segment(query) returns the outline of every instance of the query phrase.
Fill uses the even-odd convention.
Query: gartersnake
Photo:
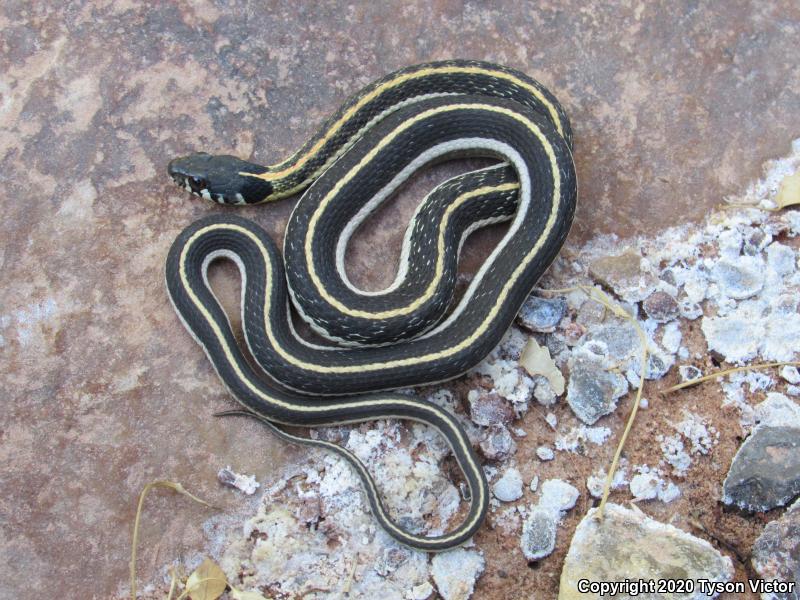
[[[171,161],[168,172],[178,184],[197,195],[224,204],[246,204],[274,200],[306,190],[291,215],[284,244],[286,278],[280,254],[262,228],[247,220],[227,214],[203,218],[182,232],[168,254],[166,277],[170,297],[184,325],[202,346],[222,380],[238,401],[288,439],[331,449],[348,459],[361,477],[374,515],[390,535],[406,545],[429,551],[443,550],[467,541],[479,528],[490,500],[484,474],[465,433],[454,416],[430,402],[383,390],[451,379],[477,364],[497,345],[532,288],[559,251],[571,224],[577,194],[569,122],[554,96],[532,79],[509,68],[473,61],[447,61],[408,67],[372,83],[344,104],[300,150],[278,165],[263,167],[232,157],[200,153]],[[373,480],[357,458],[339,446],[286,433],[274,425],[321,426],[382,418],[412,419],[435,426],[446,438],[470,488],[471,505],[463,522],[450,533],[430,538],[396,526],[383,506]],[[449,180],[430,193],[411,220],[404,242],[398,274],[392,286],[380,292],[361,292],[347,278],[343,261],[349,238],[369,214],[420,167],[452,156],[496,157],[506,162]],[[254,362],[275,381],[268,382],[247,361],[207,280],[208,265],[220,256],[237,263],[242,279],[242,319],[245,341]],[[510,227],[449,314],[461,244],[470,231],[485,224],[511,218]],[[294,333],[287,297],[314,329],[340,345],[311,344]],[[345,399],[318,396],[365,394]]]

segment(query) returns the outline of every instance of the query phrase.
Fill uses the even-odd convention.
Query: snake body
[[[471,61],[444,61],[402,69],[370,85],[346,102],[298,152],[278,165],[263,167],[233,157],[197,154],[171,161],[169,171],[175,181],[195,194],[224,204],[270,201],[305,190],[289,220],[284,245],[285,270],[281,254],[261,227],[231,214],[207,216],[183,230],[168,253],[166,277],[170,297],[184,325],[204,349],[224,384],[244,407],[272,426],[285,439],[328,448],[346,458],[361,476],[374,516],[388,533],[404,544],[428,551],[443,550],[467,541],[478,530],[488,507],[488,490],[482,469],[461,426],[451,414],[433,403],[384,390],[450,379],[473,367],[498,344],[535,283],[556,256],[571,225],[577,195],[569,122],[555,98],[539,83],[509,68]],[[434,426],[446,438],[470,488],[470,508],[462,523],[449,533],[429,538],[400,528],[388,515],[373,481],[360,461],[340,446],[287,434],[281,425],[320,426],[381,418],[413,419]],[[408,227],[395,283],[380,292],[361,292],[348,280],[343,263],[348,239],[366,217],[419,168],[432,162],[464,155],[494,157],[505,162],[457,177],[437,187],[423,202]],[[470,231],[484,224],[511,219],[510,228],[449,314],[461,244]],[[242,323],[246,345],[259,372],[247,361],[207,281],[208,264],[220,257],[234,260],[242,276]],[[339,345],[310,344],[295,333],[288,308],[288,297],[315,330]]]

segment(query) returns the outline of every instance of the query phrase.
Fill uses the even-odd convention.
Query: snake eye
[[[193,191],[199,192],[207,187],[207,183],[204,178],[195,176],[188,177],[188,182]]]

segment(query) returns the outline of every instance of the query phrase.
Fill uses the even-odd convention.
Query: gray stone
[[[607,504],[603,519],[598,518],[597,509],[591,509],[579,524],[574,534],[561,574],[558,600],[581,600],[588,597],[578,591],[578,582],[583,579],[594,581],[618,581],[642,579],[706,579],[719,582],[729,581],[734,572],[731,560],[718,552],[712,545],[673,526],[653,520],[637,509],[631,510],[615,504]],[[708,598],[697,586],[694,594],[677,594],[669,597],[682,600]],[[636,596],[637,600],[653,600],[665,598],[662,594],[644,593]],[[626,594],[615,598],[630,598]]]
[[[682,382],[684,382],[696,379],[702,376],[702,371],[698,368],[692,365],[681,365],[678,369],[680,377]]]
[[[525,558],[530,561],[539,560],[551,554],[555,546],[557,525],[559,520],[559,512],[550,508],[536,506],[530,512],[523,524],[520,545]]]
[[[599,282],[609,287],[622,299],[635,302],[642,301],[653,292],[658,281],[653,274],[641,271],[642,256],[637,250],[628,249],[618,255],[605,256],[594,260],[589,267],[589,274]]]
[[[523,481],[520,473],[518,469],[512,467],[507,469],[500,479],[494,483],[492,490],[495,497],[504,502],[512,502],[523,496]]]
[[[772,581],[795,582],[795,590],[790,593],[779,593],[766,597],[772,600],[800,600],[800,536],[800,501],[798,501],[781,517],[767,524],[763,531],[754,544],[751,556],[752,566],[762,579]]]
[[[656,291],[647,298],[643,303],[643,308],[648,317],[660,323],[665,323],[674,319],[679,315],[679,307],[677,302],[674,297],[667,293],[662,291]]]
[[[759,512],[785,505],[800,493],[800,427],[758,425],[741,446],[734,458],[727,476],[723,484],[723,502],[751,512]]]
[[[518,314],[517,321],[520,325],[531,331],[547,333],[554,331],[557,326],[567,313],[567,302],[565,297],[546,298],[531,296],[527,300]]]
[[[586,336],[587,340],[603,342],[607,348],[608,355],[617,360],[624,360],[634,355],[641,356],[641,342],[635,327],[630,322],[617,322],[615,323],[608,323],[590,331]]]
[[[545,508],[560,512],[568,511],[574,507],[580,495],[579,490],[567,482],[559,479],[548,479],[542,485],[539,507]]]
[[[679,303],[679,312],[682,317],[688,320],[695,320],[704,314],[701,306],[696,302],[688,300],[684,300]]]
[[[482,388],[479,388],[468,392],[468,400],[470,407],[470,417],[473,422],[478,425],[485,426],[500,424],[506,425],[512,422],[516,416],[512,404],[507,400],[495,392],[486,390]]]
[[[628,384],[625,378],[618,373],[606,371],[602,361],[593,359],[586,355],[580,355],[572,361],[567,392],[567,400],[575,415],[585,423],[589,425],[593,424],[600,418],[614,411],[617,405],[617,400],[628,391]]]
[[[725,258],[718,261],[712,270],[712,276],[717,283],[722,293],[730,298],[739,299],[748,298],[758,293],[764,285],[764,262],[759,258],[748,256],[740,256],[733,260]]]
[[[546,446],[539,446],[536,450],[537,457],[542,461],[548,461],[553,460],[555,456],[554,451],[550,448]]]
[[[461,548],[452,550],[434,555],[431,564],[431,572],[437,589],[443,600],[468,600],[472,595],[476,581],[483,571],[485,566],[485,560],[482,554],[473,550],[468,550]]]
[[[754,413],[755,421],[763,425],[774,426],[781,426],[800,427],[800,405],[783,394],[774,392],[767,393],[766,399],[754,407]]]
[[[516,452],[516,445],[508,429],[502,425],[494,425],[488,427],[479,445],[481,453],[486,459],[497,461],[501,461],[506,459]]]

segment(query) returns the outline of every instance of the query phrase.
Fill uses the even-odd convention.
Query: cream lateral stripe
[[[346,174],[340,179],[321,201],[310,219],[305,238],[305,252],[308,259],[308,270],[310,278],[320,296],[330,305],[349,315],[365,318],[372,318],[378,315],[382,318],[401,316],[408,313],[401,309],[394,309],[376,313],[370,313],[366,311],[356,311],[342,304],[327,291],[316,270],[313,258],[314,254],[313,242],[316,226],[327,207],[349,181],[368,164],[373,160],[375,156],[404,131],[425,119],[441,113],[462,110],[484,110],[496,112],[515,119],[527,127],[544,144],[552,168],[557,164],[552,148],[546,138],[535,124],[523,116],[506,108],[483,104],[458,104],[439,107],[425,111],[403,123],[387,135]],[[428,300],[431,287],[413,303],[414,309]],[[559,195],[556,196],[548,223],[554,222],[557,212]],[[549,226],[537,243],[537,248],[549,233]],[[553,168],[554,180],[558,180],[559,176],[557,168]]]
[[[433,296],[443,273],[444,267],[445,242],[444,235],[452,213],[467,201],[472,198],[493,192],[499,192],[508,191],[519,188],[519,183],[508,183],[497,186],[487,186],[468,191],[457,198],[447,209],[439,227],[437,247],[438,253],[434,276],[424,292],[410,304],[399,308],[377,312],[354,309],[347,306],[325,292],[324,298],[343,313],[356,317],[375,319],[381,319],[410,314]]]
[[[535,133],[542,143],[550,160],[554,181],[552,204],[551,212],[542,235],[513,272],[509,279],[497,295],[496,301],[486,318],[473,333],[456,345],[434,353],[384,362],[350,366],[345,365],[327,366],[302,360],[290,353],[280,345],[272,329],[269,317],[269,294],[265,295],[264,324],[267,335],[274,350],[288,363],[303,370],[322,373],[342,374],[347,373],[360,373],[366,371],[376,371],[389,368],[405,367],[449,357],[474,343],[486,330],[499,311],[509,293],[510,289],[547,239],[557,219],[560,195],[560,175],[558,171],[556,158],[552,148],[540,131],[531,123]],[[272,278],[271,264],[267,250],[256,236],[242,227],[230,224],[215,224],[198,230],[187,242],[182,251],[180,261],[180,274],[182,282],[191,300],[211,326],[221,343],[224,341],[217,325],[194,293],[186,275],[185,264],[187,251],[199,236],[208,231],[216,229],[231,229],[237,231],[250,238],[262,254],[268,278]],[[227,358],[231,360],[227,344],[224,344]]]
[[[419,71],[404,74],[379,86],[371,93],[360,98],[303,156],[293,161],[293,157],[271,168],[281,169],[258,174],[239,172],[243,176],[248,176],[268,181],[279,179],[300,168],[312,158],[358,110],[385,91],[412,79],[423,78],[430,75],[454,73],[473,74],[481,74],[507,80],[527,90],[539,100],[547,109],[559,134],[563,135],[563,125],[556,109],[541,91],[534,86],[508,73],[486,69],[481,67],[442,67],[423,69]],[[286,162],[295,162],[289,166],[283,167]]]

